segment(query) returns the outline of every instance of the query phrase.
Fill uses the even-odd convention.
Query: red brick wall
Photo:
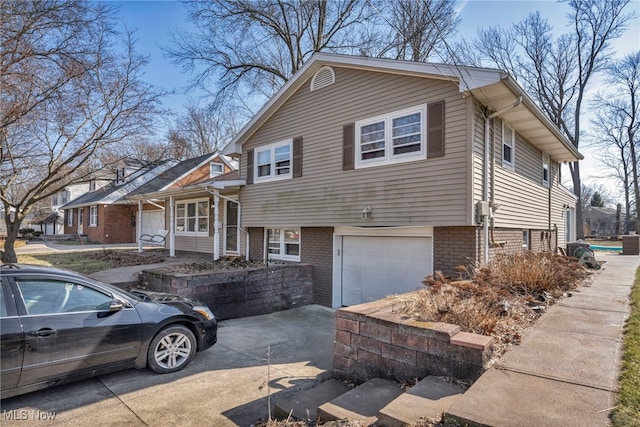
[[[447,275],[457,275],[454,269],[458,266],[462,265],[467,267],[472,266],[477,263],[481,254],[481,250],[478,227],[434,227],[434,271],[440,271]]]
[[[313,293],[314,303],[330,307],[332,306],[333,250],[333,227],[311,227],[307,228],[303,227],[301,230],[301,262],[308,263],[313,265]]]
[[[250,260],[257,261],[262,261],[264,258],[264,228],[260,227],[249,227],[247,231],[249,232],[249,256]]]
[[[83,220],[83,233],[87,235],[87,239],[91,242],[108,244],[117,243],[134,243],[136,238],[135,231],[135,221],[136,207],[132,205],[98,205],[98,222],[97,226],[89,226],[90,215],[90,211],[89,207],[84,207]]]

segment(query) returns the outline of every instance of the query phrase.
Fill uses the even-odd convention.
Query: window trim
[[[355,122],[355,136],[354,140],[355,150],[355,169],[394,164],[427,159],[427,104],[422,104],[416,106],[361,120]],[[415,152],[405,153],[395,155],[392,154],[393,146],[393,139],[392,132],[394,119],[411,115],[416,113],[420,113],[420,150]],[[362,160],[361,132],[362,127],[380,122],[384,122],[384,156],[382,157]]]
[[[522,245],[523,249],[528,250],[530,247],[530,237],[531,235],[530,230],[526,229],[523,229],[523,240]]]
[[[89,207],[89,226],[92,227],[97,227],[98,223],[98,208],[97,204]]]
[[[502,163],[503,167],[507,168],[511,170],[515,170],[515,136],[516,132],[508,123],[503,120],[502,123],[502,151],[501,149]],[[505,127],[508,127],[511,131],[511,140],[509,144],[505,139]],[[505,158],[505,146],[511,147],[511,154],[509,162]]]
[[[253,168],[254,178],[253,182],[255,183],[275,181],[284,180],[293,178],[293,137],[285,140],[255,148],[253,158],[254,166]],[[275,150],[285,146],[287,146],[289,150],[289,170],[287,174],[275,175],[276,169]],[[269,151],[269,155],[270,175],[259,176],[259,153]]]
[[[550,187],[550,157],[548,153],[543,152],[542,155],[542,183],[546,188]],[[546,180],[545,177],[545,171],[546,173]]]
[[[208,237],[210,228],[211,227],[210,220],[211,207],[209,198],[199,198],[195,199],[188,199],[175,201],[174,222],[173,226],[175,231],[175,236],[204,236]],[[205,202],[208,211],[204,217],[207,221],[207,229],[203,231],[198,230],[199,219],[201,218],[198,214],[198,204],[201,202]],[[188,204],[192,203],[195,203],[195,222],[194,231],[187,231],[187,220],[192,217],[187,216],[188,210]],[[184,223],[185,231],[180,231],[177,229],[178,225],[178,218],[184,218],[185,222]],[[184,217],[179,217],[178,214],[178,209],[180,205],[184,205]]]
[[[74,214],[73,209],[67,209],[67,226],[69,227],[73,227],[74,223]]]
[[[284,253],[285,249],[285,230],[293,230],[297,232],[299,236],[298,247],[298,253],[301,254],[302,252],[302,242],[301,227],[265,227],[264,231],[264,235],[265,249],[266,250],[268,259],[280,260],[287,261],[294,261],[299,262],[302,256],[298,255],[288,255]],[[271,254],[268,252],[269,248],[269,230],[273,230],[271,229],[276,229],[280,230],[279,248],[280,252],[279,254]]]
[[[211,161],[209,166],[210,170],[210,178],[213,178],[224,173],[224,164],[221,162],[215,162]],[[213,170],[213,166],[218,166],[220,167],[220,171],[218,172],[214,172]]]

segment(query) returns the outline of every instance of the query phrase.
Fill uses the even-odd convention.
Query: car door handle
[[[45,337],[53,335],[57,332],[56,330],[48,328],[44,328],[37,331],[33,331],[29,333],[29,335],[41,337]]]

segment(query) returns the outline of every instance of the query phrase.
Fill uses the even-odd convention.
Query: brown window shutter
[[[355,144],[355,124],[351,123],[343,127],[343,170],[354,170]]]
[[[293,139],[293,178],[297,178],[302,176],[302,137],[298,137]]]
[[[247,168],[246,183],[249,184],[253,184],[254,172],[254,151],[255,150],[251,149],[247,151]]]
[[[444,101],[428,104],[428,111],[427,146],[427,158],[441,157],[445,155],[444,132],[444,117],[445,105]]]

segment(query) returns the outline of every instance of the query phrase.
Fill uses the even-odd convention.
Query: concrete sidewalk
[[[596,260],[606,262],[603,269],[595,273],[589,285],[579,287],[572,297],[565,298],[549,309],[526,334],[521,344],[510,349],[496,366],[483,374],[447,412],[446,418],[463,424],[497,426],[606,426],[610,424],[609,415],[615,404],[620,366],[623,328],[629,315],[629,296],[640,258],[596,251]]]

